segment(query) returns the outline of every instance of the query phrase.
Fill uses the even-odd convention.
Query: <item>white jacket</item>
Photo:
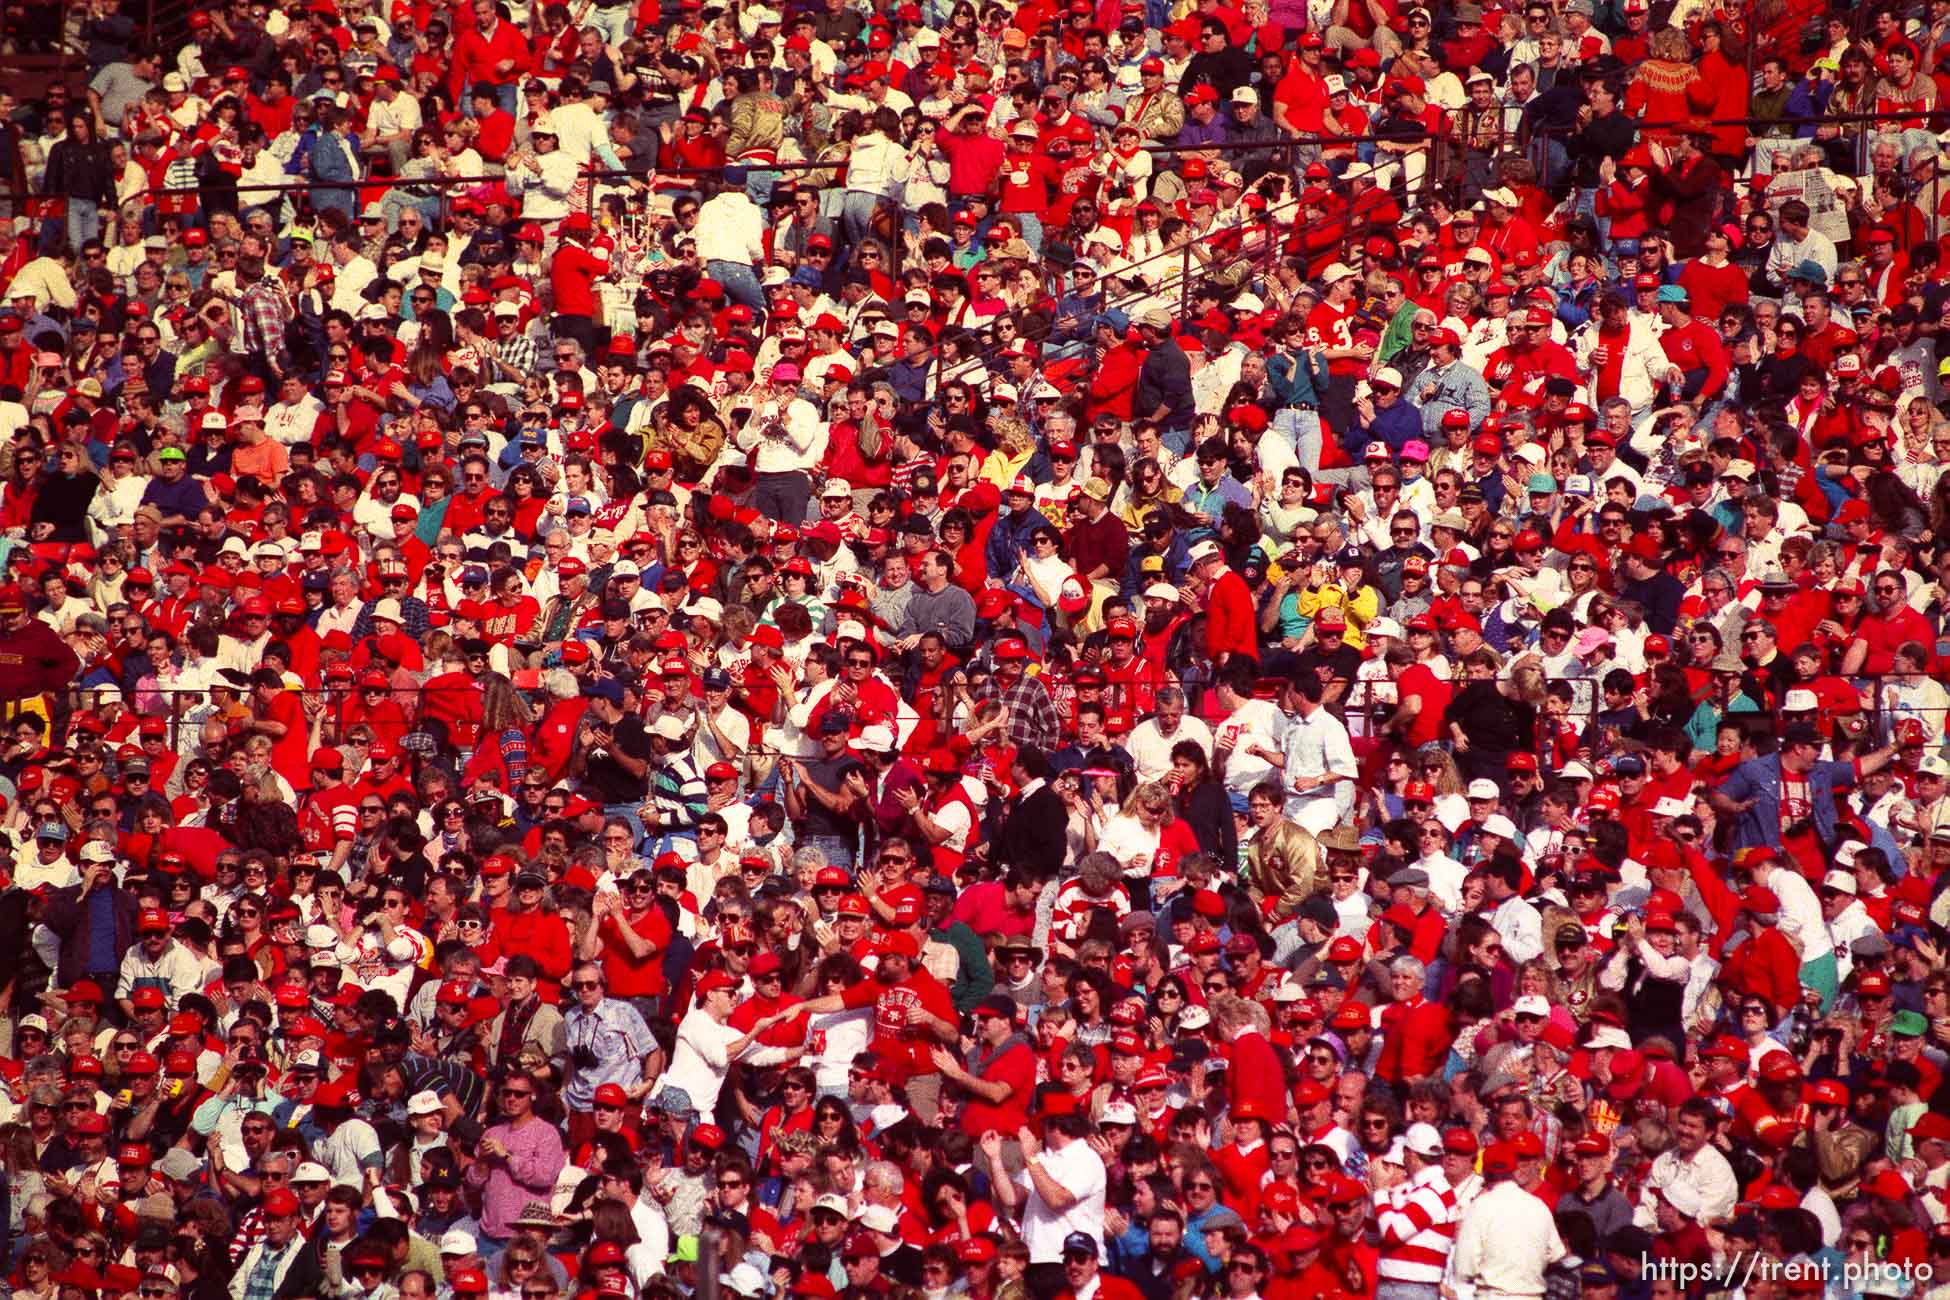
[[[724,190],[701,206],[695,230],[699,259],[706,262],[721,261],[746,265],[757,265],[764,257],[764,219],[760,210],[741,188]]]
[[[1619,382],[1619,395],[1629,402],[1635,415],[1647,409],[1654,401],[1657,385],[1671,365],[1654,333],[1635,320],[1629,322],[1626,347]],[[1589,370],[1594,374],[1583,395],[1595,410],[1599,401],[1596,392],[1596,368],[1591,361],[1591,354],[1599,344],[1599,328],[1595,320],[1579,331],[1574,341],[1573,351],[1581,370]]]

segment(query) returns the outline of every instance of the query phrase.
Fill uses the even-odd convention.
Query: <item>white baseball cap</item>
[[[1439,1157],[1444,1150],[1441,1133],[1432,1125],[1425,1122],[1418,1122],[1410,1126],[1403,1135],[1403,1142],[1408,1150],[1420,1156],[1427,1158]]]

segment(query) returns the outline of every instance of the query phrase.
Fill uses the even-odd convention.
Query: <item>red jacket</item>
[[[1215,662],[1220,655],[1230,653],[1256,658],[1258,653],[1255,612],[1250,590],[1241,576],[1227,568],[1220,573],[1209,591],[1206,606],[1206,651]]]
[[[1447,1009],[1438,1004],[1430,1003],[1418,996],[1412,1002],[1391,1004],[1381,1010],[1382,1051],[1376,1066],[1376,1076],[1391,1083],[1399,1083],[1433,1074],[1445,1059],[1452,1037]]]
[[[471,86],[478,82],[502,83],[527,70],[532,62],[533,53],[526,39],[512,23],[499,21],[491,36],[485,36],[477,29],[465,31],[455,43],[449,84],[451,94],[457,102],[466,103]],[[501,75],[496,66],[503,60],[513,61],[511,74]]]

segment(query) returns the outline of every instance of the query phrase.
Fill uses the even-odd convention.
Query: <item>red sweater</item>
[[[1206,648],[1209,657],[1217,661],[1220,655],[1230,653],[1257,658],[1256,622],[1252,597],[1243,577],[1227,568],[1220,573],[1209,591],[1206,608]]]
[[[464,103],[472,85],[478,82],[502,83],[527,70],[532,61],[532,52],[526,39],[511,22],[498,21],[491,36],[485,36],[477,29],[466,31],[455,42],[449,90],[456,101]],[[512,74],[505,76],[497,73],[497,65],[505,59],[513,62]]]
[[[1746,274],[1731,262],[1717,267],[1709,265],[1699,258],[1686,262],[1679,274],[1679,283],[1688,290],[1691,301],[1691,309],[1696,318],[1706,321],[1718,321],[1724,308],[1729,304],[1748,302],[1750,292]]]

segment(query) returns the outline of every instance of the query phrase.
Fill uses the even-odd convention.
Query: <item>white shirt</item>
[[[1517,895],[1513,895],[1500,904],[1490,918],[1492,926],[1503,940],[1506,952],[1512,962],[1520,964],[1541,955],[1543,949],[1541,929],[1541,917],[1536,907]]]
[[[277,402],[266,413],[265,431],[274,441],[288,446],[310,442],[319,416],[323,414],[324,406],[317,399],[308,394],[295,403]]]
[[[1837,267],[1837,253],[1834,243],[1825,235],[1811,228],[1803,239],[1797,240],[1788,239],[1784,231],[1778,231],[1767,261],[1766,267],[1769,277],[1784,284],[1788,274],[1801,260],[1814,260],[1832,280]]]
[[[1169,735],[1163,732],[1155,715],[1147,719],[1131,731],[1124,746],[1133,760],[1138,778],[1143,784],[1162,780],[1171,773],[1170,751],[1177,743],[1187,740],[1195,741],[1210,759],[1212,748],[1212,732],[1205,723],[1187,713]]]
[[[825,450],[827,430],[818,410],[811,402],[795,395],[783,400],[768,401],[755,410],[745,426],[735,437],[736,446],[743,451],[757,450],[753,469],[758,473],[783,473],[808,470],[819,461]],[[777,428],[777,435],[767,434],[769,428]]]
[[[1288,716],[1284,744],[1285,762],[1283,776],[1288,788],[1284,812],[1297,821],[1310,806],[1318,810],[1323,801],[1334,805],[1335,822],[1344,821],[1353,804],[1353,779],[1358,772],[1346,726],[1324,708],[1318,708],[1310,717]],[[1317,785],[1301,793],[1291,793],[1299,778],[1321,776],[1335,774],[1343,778]]]
[[[584,102],[572,102],[555,108],[551,113],[551,119],[557,129],[558,151],[580,164],[588,161],[594,151],[596,143],[606,137],[607,128],[593,110]]]
[[[761,213],[742,189],[726,189],[701,206],[695,231],[699,258],[705,261],[720,261],[754,266],[763,259],[764,220]]]
[[[1282,748],[1287,722],[1280,710],[1269,701],[1253,699],[1244,702],[1219,725],[1213,736],[1214,748],[1232,751],[1226,762],[1225,781],[1228,789],[1246,796],[1257,783],[1276,774],[1277,768],[1262,756],[1245,752],[1250,745],[1278,750]]]
[[[366,1121],[355,1117],[342,1120],[316,1149],[319,1161],[331,1171],[335,1182],[351,1186],[363,1186],[365,1169],[368,1165],[377,1167],[382,1154],[376,1130]]]
[[[332,309],[343,311],[354,316],[367,305],[362,291],[379,275],[376,265],[362,254],[358,254],[336,269],[333,294],[330,303]]]
[[[1703,1207],[1698,1216],[1702,1222],[1716,1222],[1729,1217],[1738,1198],[1738,1182],[1725,1157],[1709,1144],[1689,1159],[1674,1148],[1660,1155],[1655,1161],[1635,1215],[1635,1222],[1652,1232],[1657,1228],[1653,1204],[1659,1190],[1681,1183],[1689,1184],[1698,1194]]]
[[[701,1114],[713,1113],[728,1070],[730,1045],[745,1034],[717,1020],[701,1009],[693,1009],[680,1023],[671,1062],[658,1091],[668,1088],[682,1088]]]
[[[1057,1213],[1037,1192],[1026,1168],[1015,1175],[1016,1185],[1027,1194],[1022,1222],[1022,1236],[1032,1263],[1061,1263],[1063,1241],[1070,1233],[1080,1232],[1098,1242],[1100,1262],[1104,1261],[1103,1239],[1107,1176],[1103,1161],[1085,1140],[1073,1139],[1060,1151],[1045,1150],[1036,1159],[1045,1174],[1077,1198],[1069,1208]]]
[[[1514,1180],[1506,1180],[1489,1187],[1475,1198],[1463,1215],[1449,1260],[1448,1275],[1460,1295],[1543,1296],[1545,1268],[1565,1256],[1566,1249],[1556,1230],[1553,1216],[1542,1200],[1521,1188]]]
[[[509,190],[522,195],[522,214],[525,219],[537,221],[554,221],[567,216],[570,210],[569,199],[578,177],[578,162],[559,147],[545,155],[536,155],[534,165],[511,169],[505,174]]]
[[[1803,964],[1812,961],[1831,949],[1831,939],[1816,896],[1805,878],[1797,872],[1791,872],[1775,867],[1763,883],[1780,899],[1780,929],[1785,936],[1795,943]]]
[[[374,100],[368,114],[368,133],[375,137],[388,136],[404,132],[409,134],[423,125],[423,115],[418,101],[410,94],[395,93],[389,101]],[[555,117],[560,120],[559,110]]]

